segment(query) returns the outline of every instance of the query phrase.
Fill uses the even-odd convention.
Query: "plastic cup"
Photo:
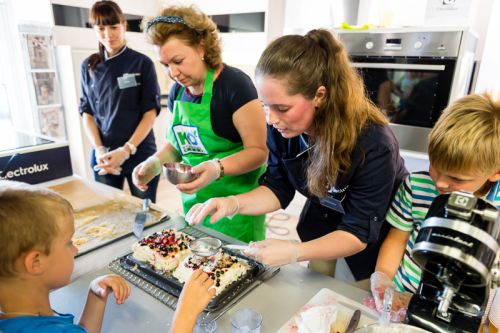
[[[231,326],[232,328],[231,333],[260,333],[262,322],[262,315],[254,310],[247,308],[241,309],[235,312],[230,318]]]
[[[217,329],[217,325],[215,320],[208,319],[206,318],[202,318],[200,315],[197,320],[194,328],[193,333],[215,333]]]

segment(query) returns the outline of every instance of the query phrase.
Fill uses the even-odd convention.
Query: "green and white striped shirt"
[[[399,291],[407,291],[415,293],[420,282],[421,274],[421,270],[417,264],[411,259],[411,251],[420,229],[421,224],[424,220],[433,200],[439,193],[435,185],[428,172],[424,171],[410,174],[401,185],[387,213],[386,219],[393,227],[403,231],[411,233],[410,237],[407,243],[403,259],[399,266],[393,281]],[[497,193],[494,202],[497,207],[500,205],[500,193]]]

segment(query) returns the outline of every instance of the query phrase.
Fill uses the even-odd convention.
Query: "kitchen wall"
[[[131,0],[116,0],[125,12],[138,15],[154,16],[162,6],[174,4],[195,4],[209,15],[234,13],[265,12],[265,32],[249,33],[229,33],[221,34],[224,60],[229,64],[239,67],[253,77],[253,71],[256,61],[268,42],[284,33],[303,33],[314,27],[331,27],[338,26],[344,21],[353,24],[371,23],[393,27],[401,25],[421,26],[426,24],[426,6],[430,0],[318,0],[312,3],[304,0],[257,0],[253,1],[235,0],[180,0],[176,1],[158,0],[141,1]],[[97,43],[92,29],[54,26],[52,11],[52,4],[57,4],[89,8],[93,4],[94,0],[10,0],[16,11],[16,17],[12,20],[19,24],[47,26],[52,27],[57,48],[57,53],[61,76],[68,132],[74,161],[73,167],[77,174],[90,177],[90,171],[87,166],[89,157],[90,147],[83,132],[77,112],[79,91],[79,65],[84,58],[95,51]],[[497,33],[500,29],[500,6],[499,1],[492,0],[470,1],[470,9],[465,18],[461,18],[460,23],[470,26],[479,36],[477,56],[478,68],[474,91],[492,90],[494,92],[500,92],[500,66],[497,59],[500,59],[500,48],[497,42]],[[141,33],[127,33],[128,45],[156,60],[156,55]],[[168,114],[164,113],[154,126],[160,145],[164,138]],[[30,119],[22,119],[21,113],[15,113],[19,123],[29,127]],[[164,75],[162,79],[163,92],[167,91],[169,83]],[[27,84],[20,76],[21,92]],[[440,21],[435,19],[433,24]]]
[[[228,33],[222,33],[223,58],[226,63],[241,69],[253,78],[254,66],[259,56],[267,44],[269,40],[281,35],[283,30],[283,16],[284,0],[258,0],[250,2],[241,0],[225,0],[163,1],[148,1],[116,0],[125,13],[148,16],[154,16],[162,6],[177,4],[194,4],[207,14],[212,15],[238,13],[265,12],[264,32]],[[92,174],[88,164],[90,158],[91,146],[83,131],[80,118],[77,112],[79,92],[79,65],[85,58],[96,50],[97,44],[94,33],[91,29],[72,27],[53,26],[54,40],[58,48],[58,54],[60,70],[63,75],[61,79],[64,90],[67,126],[72,129],[68,134],[75,173],[85,177],[92,178]],[[127,42],[129,46],[147,55],[156,60],[157,56],[150,45],[146,42],[143,33],[127,32]],[[164,145],[166,132],[169,121],[169,113],[164,109],[157,120],[154,128],[158,146]],[[90,8],[94,1],[85,0],[52,0],[53,4]],[[157,63],[162,93],[167,94],[171,81],[165,75],[161,65]]]

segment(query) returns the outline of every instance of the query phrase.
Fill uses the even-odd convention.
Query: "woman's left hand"
[[[177,184],[177,189],[184,193],[190,194],[194,193],[210,184],[210,183],[219,178],[220,174],[220,170],[216,164],[217,162],[210,160],[201,163],[191,169],[191,173],[200,175],[196,179],[188,183],[182,184]]]

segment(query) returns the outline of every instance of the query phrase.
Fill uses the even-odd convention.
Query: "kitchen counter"
[[[369,293],[365,291],[295,264],[282,267],[279,273],[251,291],[217,320],[217,332],[230,332],[230,326],[229,317],[237,310],[243,308],[251,308],[259,312],[263,315],[262,333],[275,332],[289,320],[297,311],[322,288],[329,288],[353,300],[360,302]],[[109,297],[102,328],[102,332],[169,332],[173,311],[142,290],[132,285],[132,293],[128,300],[122,305],[117,305],[114,301],[113,295]],[[69,285],[50,294],[52,308],[61,313],[73,313],[78,317],[82,310],[86,297],[89,284],[96,276],[113,273],[108,268],[102,268],[95,271],[81,276]],[[99,253],[95,253],[95,257],[99,257]]]
[[[351,299],[359,302],[364,297],[368,295],[366,291],[312,271],[298,264],[282,267],[279,273],[259,285],[240,300],[217,320],[217,332],[230,332],[229,316],[241,308],[251,308],[263,314],[262,332],[275,332],[282,326],[310,299],[322,288],[329,288]],[[89,284],[97,276],[113,273],[106,267],[113,259],[130,252],[130,247],[137,239],[133,236],[129,236],[102,248],[76,258],[72,284],[52,292],[50,296],[53,309],[61,313],[72,313],[78,318],[85,302]],[[113,295],[109,297],[103,325],[102,332],[168,332],[174,311],[137,287],[132,285],[132,294],[123,306],[115,304]],[[91,205],[122,192],[104,185],[72,178],[70,178],[44,184],[67,198],[76,208]],[[182,216],[172,214],[170,220],[145,230],[145,234],[164,228],[174,227],[180,228],[186,225]],[[227,242],[229,238],[222,236]]]

